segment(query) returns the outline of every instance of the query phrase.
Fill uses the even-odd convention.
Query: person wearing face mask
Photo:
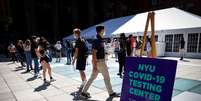
[[[107,66],[105,61],[105,57],[104,42],[104,26],[100,25],[96,27],[97,37],[98,38],[94,40],[92,47],[92,58],[93,70],[91,76],[87,82],[82,90],[81,94],[81,98],[82,97],[86,99],[90,98],[91,97],[89,93],[87,93],[87,91],[91,85],[92,83],[96,78],[99,73],[101,73],[103,76],[104,80],[109,96],[112,97],[117,96],[117,94],[112,90],[112,86],[110,80],[110,78]]]
[[[80,34],[81,33],[80,29],[77,28],[73,30],[74,36],[76,40],[75,45],[75,51],[72,63],[73,66],[75,62],[75,60],[77,60],[76,65],[76,69],[79,70],[81,79],[82,80],[82,84],[80,85],[80,89],[82,89],[87,80],[86,79],[85,69],[86,67],[86,58],[87,60],[86,52],[85,47],[86,49],[86,44],[84,40],[85,39],[81,39]]]

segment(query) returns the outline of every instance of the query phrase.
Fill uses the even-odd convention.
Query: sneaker
[[[50,82],[52,82],[56,81],[54,78],[50,77]]]
[[[119,95],[117,93],[114,92],[108,96],[112,97],[118,97]]]
[[[46,79],[43,79],[44,83],[48,82],[46,80]]]
[[[83,92],[79,95],[82,97],[86,99],[91,98],[90,94],[88,93],[83,93]]]

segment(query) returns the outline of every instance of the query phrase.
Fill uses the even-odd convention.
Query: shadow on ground
[[[23,70],[23,67],[21,66],[19,66],[14,69],[16,70],[11,70],[16,72],[17,71]]]
[[[39,92],[43,90],[45,90],[49,87],[47,86],[50,86],[50,82],[46,82],[44,83],[36,88],[35,87],[34,92]]]
[[[26,81],[32,81],[36,79],[36,77],[34,76],[32,77],[27,79]]]

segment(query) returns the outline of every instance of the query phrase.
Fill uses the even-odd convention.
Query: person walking
[[[52,74],[52,72],[51,67],[49,63],[49,58],[51,57],[48,57],[48,52],[49,42],[43,37],[41,37],[39,44],[39,50],[38,48],[39,52],[40,62],[42,66],[43,73],[43,77],[44,83],[48,82],[46,80],[46,72],[47,70],[50,78],[50,82],[55,81],[55,79],[53,79]]]
[[[104,80],[108,93],[110,97],[117,96],[117,94],[112,90],[112,86],[110,80],[110,78],[107,66],[105,61],[105,57],[104,40],[104,35],[105,31],[104,30],[104,26],[100,26],[102,25],[96,27],[97,36],[97,39],[94,40],[92,47],[92,58],[93,70],[91,76],[83,88],[81,93],[81,97],[86,98],[86,99],[91,97],[89,93],[87,93],[87,91],[91,85],[92,83],[96,78],[99,72],[103,75]]]
[[[183,60],[184,56],[185,48],[185,44],[184,37],[182,37],[180,41],[180,51],[179,49],[180,53],[180,58],[181,56],[180,60]]]
[[[26,59],[27,68],[27,72],[31,71],[30,70],[30,69],[33,70],[32,66],[32,62],[31,49],[31,42],[28,38],[25,42],[25,44],[23,45]]]
[[[119,39],[120,47],[120,51],[118,53],[119,69],[119,73],[116,75],[119,75],[121,79],[122,77],[123,66],[124,67],[125,67],[125,63],[126,51],[126,38],[124,33],[121,33],[120,36],[120,41]]]
[[[81,33],[80,29],[77,28],[73,30],[74,35],[76,40],[75,45],[75,50],[74,57],[72,63],[73,66],[75,62],[75,60],[77,60],[76,65],[76,69],[79,70],[81,79],[82,80],[82,84],[81,84],[80,88],[82,88],[86,82],[87,81],[85,71],[86,66],[87,52],[89,50],[85,49],[87,48],[86,44],[82,38],[81,40],[80,33]]]

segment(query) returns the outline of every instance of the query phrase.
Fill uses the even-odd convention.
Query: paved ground
[[[83,100],[77,95],[78,88],[81,82],[79,75],[79,72],[75,70],[73,66],[69,65],[65,65],[66,59],[62,57],[62,61],[59,63],[52,62],[51,65],[53,69],[53,74],[57,81],[44,85],[42,79],[33,79],[33,73],[25,73],[23,69],[19,67],[19,64],[13,64],[10,62],[1,62],[0,65],[0,101],[57,101],[71,101],[75,100],[76,101]],[[177,71],[172,100],[175,101],[201,101],[201,60],[195,59],[185,59],[185,61],[178,61]],[[97,78],[92,85],[89,90],[92,96],[93,97],[87,101],[119,101],[119,98],[108,98],[108,96],[104,83],[102,76],[99,74]],[[108,62],[107,62],[110,74],[112,84],[114,91],[121,93],[122,79],[117,76],[118,70],[118,65],[114,58],[110,58]],[[89,78],[91,73],[92,66],[87,64],[87,71],[86,69],[87,78]],[[167,59],[171,59],[178,60],[178,58],[174,58],[166,57]],[[89,57],[88,62],[91,63],[91,57]]]

